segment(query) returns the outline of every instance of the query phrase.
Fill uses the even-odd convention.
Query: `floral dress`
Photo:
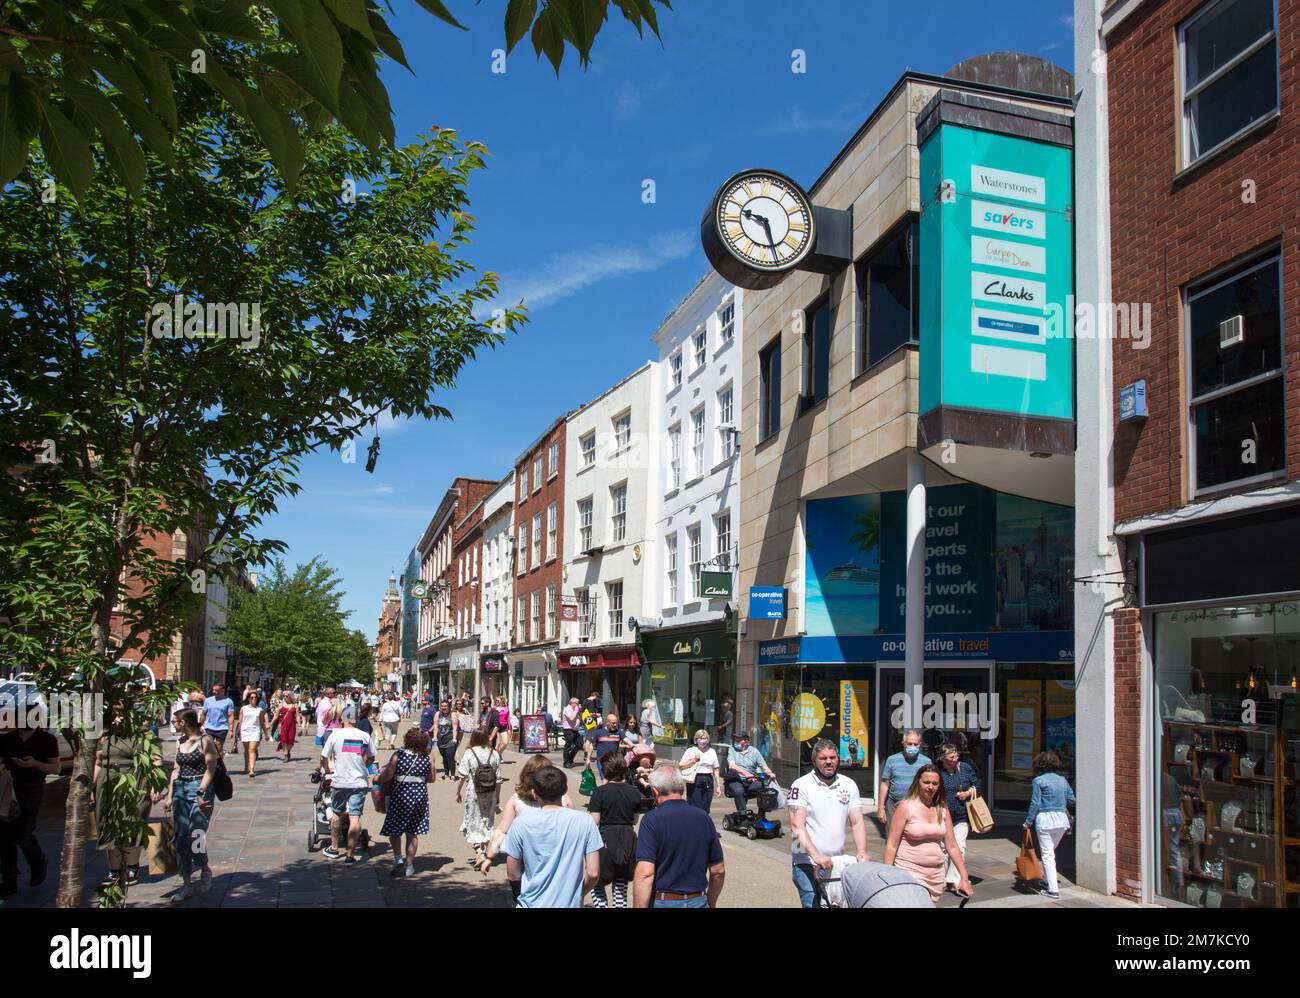
[[[423,835],[429,832],[429,808],[427,782],[431,763],[427,755],[401,749],[396,753],[395,774],[388,799],[386,815],[381,832],[385,838],[404,834]]]
[[[464,781],[464,817],[459,830],[470,846],[485,845],[491,840],[496,807],[496,789],[482,794],[475,791],[474,774],[481,765],[491,765],[499,771],[500,757],[494,750],[485,754],[483,748],[473,748],[466,752],[458,765],[457,776]]]

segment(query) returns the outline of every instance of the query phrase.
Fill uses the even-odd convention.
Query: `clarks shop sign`
[[[701,575],[701,594],[704,599],[731,599],[733,595],[732,577],[730,572],[719,572],[703,571]]]
[[[700,661],[729,660],[734,657],[734,641],[722,628],[714,627],[706,629],[680,631],[676,634],[647,635],[642,639],[647,661]]]

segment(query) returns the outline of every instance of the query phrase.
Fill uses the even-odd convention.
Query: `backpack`
[[[494,792],[497,785],[497,776],[496,767],[491,760],[491,751],[489,753],[486,761],[482,760],[475,751],[474,756],[478,764],[472,775],[472,780],[475,791],[481,794]]]

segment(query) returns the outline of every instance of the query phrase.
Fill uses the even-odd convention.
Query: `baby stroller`
[[[783,834],[780,820],[766,818],[767,812],[777,810],[780,805],[778,789],[774,781],[762,777],[743,781],[746,799],[755,799],[757,811],[747,809],[744,813],[729,814],[723,817],[723,829],[745,835],[750,840],[778,838]]]
[[[331,818],[332,774],[313,771],[311,775],[311,782],[317,786],[313,798],[313,812],[308,834],[307,849],[309,853],[314,852],[331,842]],[[369,850],[371,842],[369,830],[362,828],[357,846],[363,850]]]

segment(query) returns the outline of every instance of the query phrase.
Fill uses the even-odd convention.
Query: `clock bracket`
[[[828,275],[838,274],[852,262],[853,213],[851,207],[847,209],[836,209],[812,204],[814,219],[814,242],[807,256],[794,269]]]

